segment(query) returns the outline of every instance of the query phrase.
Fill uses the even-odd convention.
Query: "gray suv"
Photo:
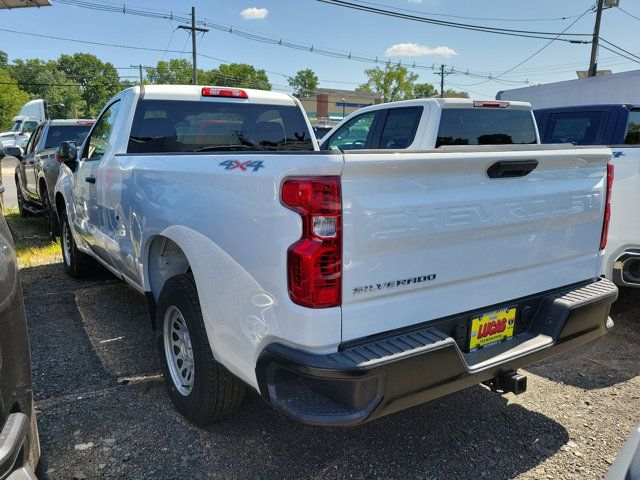
[[[80,145],[84,140],[95,120],[85,119],[71,119],[69,120],[49,120],[42,123],[35,129],[30,138],[24,151],[19,147],[7,148],[7,154],[11,154],[17,157],[19,161],[15,173],[18,206],[21,215],[26,216],[44,213],[48,228],[52,239],[57,238],[59,226],[55,208],[50,207],[54,204],[54,189],[58,176],[60,162],[56,158],[56,150],[62,141],[70,141]]]

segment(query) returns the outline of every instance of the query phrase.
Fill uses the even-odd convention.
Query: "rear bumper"
[[[279,411],[303,423],[318,425],[354,425],[414,406],[491,379],[501,374],[544,359],[602,336],[614,325],[608,317],[610,306],[617,298],[617,287],[605,278],[547,293],[541,296],[513,301],[521,312],[525,304],[536,305],[525,329],[511,340],[472,352],[464,352],[463,342],[443,332],[445,323],[466,321],[477,312],[471,312],[409,331],[394,332],[342,348],[337,353],[318,355],[277,343],[269,344],[259,357],[256,372],[262,396]]]

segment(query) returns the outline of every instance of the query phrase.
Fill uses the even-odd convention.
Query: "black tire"
[[[158,354],[162,365],[166,388],[176,409],[190,421],[196,424],[205,425],[230,415],[237,410],[244,400],[246,389],[244,384],[214,359],[209,343],[205,328],[195,283],[192,276],[187,273],[170,278],[165,284],[159,296],[156,313],[157,339]],[[180,391],[185,385],[176,385],[169,366],[169,354],[165,348],[164,332],[167,327],[165,320],[165,313],[177,310],[187,326],[193,359],[193,383],[188,392]]]
[[[41,191],[42,202],[44,209],[45,219],[51,240],[55,241],[59,235],[60,228],[58,219],[56,211],[52,207],[49,197],[48,192],[46,188]]]
[[[60,243],[62,252],[64,271],[70,276],[74,278],[83,278],[95,265],[94,260],[89,256],[78,250],[76,243],[71,232],[67,217],[65,214],[62,218],[62,226],[60,238]]]
[[[18,178],[16,176],[15,179],[17,196],[17,200],[19,212],[20,215],[25,218],[31,216],[31,213],[25,209],[25,201]]]

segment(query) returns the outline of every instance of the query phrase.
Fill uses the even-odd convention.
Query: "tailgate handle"
[[[506,178],[521,177],[525,176],[535,169],[538,165],[538,160],[515,160],[513,161],[499,161],[490,166],[487,171],[487,175],[491,178]]]

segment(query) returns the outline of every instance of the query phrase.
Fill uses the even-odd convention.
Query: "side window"
[[[86,144],[83,157],[89,160],[96,160],[101,158],[104,154],[106,150],[108,141],[113,129],[113,127],[120,105],[120,101],[118,100],[110,105],[103,113],[96,123],[91,131],[90,136]]]
[[[635,110],[630,112],[627,125],[627,129],[625,135],[624,143],[634,145],[640,145],[640,110]]]
[[[592,145],[598,143],[598,135],[600,131],[603,118],[604,112],[600,111],[583,111],[579,112],[555,113],[550,116],[549,125],[544,139],[544,143],[572,143],[578,145]]]
[[[349,150],[364,149],[370,134],[372,133],[371,128],[377,111],[373,111],[355,117],[348,122],[335,132],[329,140],[327,145],[327,149],[334,150]]]
[[[43,128],[44,127],[38,127],[31,135],[28,142],[25,153],[28,154],[33,152],[40,139]]]
[[[33,121],[25,121],[23,128],[23,133],[27,133],[31,132],[37,127],[38,123],[39,122]]]
[[[422,107],[411,107],[394,109],[389,111],[382,133],[379,149],[405,149],[413,142],[422,113]]]

